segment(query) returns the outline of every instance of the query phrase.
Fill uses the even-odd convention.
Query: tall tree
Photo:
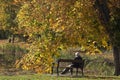
[[[118,75],[116,76],[120,75],[120,1],[118,0],[108,0],[110,1],[106,0],[95,0],[95,7],[97,11],[99,20],[101,24],[102,24],[106,31],[109,36],[109,38],[111,42],[113,49],[114,58],[115,66],[115,75]],[[108,5],[110,2],[110,6]]]
[[[83,1],[85,0],[68,0],[70,1],[62,0],[33,0],[29,1],[23,2],[20,10],[17,15],[18,26],[19,26],[18,30],[24,31],[22,33],[29,35],[31,46],[29,54],[25,55],[21,61],[19,62],[23,64],[22,67],[26,69],[34,69],[38,72],[45,72],[50,70],[50,67],[53,60],[53,57],[60,55],[60,51],[65,49],[68,47],[83,47],[87,49],[89,53],[93,54],[100,51],[97,49],[102,47],[101,46],[107,47],[105,46],[107,46],[105,41],[107,41],[107,38],[103,30],[104,30],[97,21],[97,18],[92,16],[96,15],[95,14],[92,8],[92,5],[90,1],[88,2]],[[100,44],[96,46],[96,42]],[[40,65],[39,67],[37,66]]]

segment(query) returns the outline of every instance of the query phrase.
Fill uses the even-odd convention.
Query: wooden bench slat
[[[75,62],[82,63],[82,61],[81,60],[77,60],[69,59],[58,59],[58,62]]]

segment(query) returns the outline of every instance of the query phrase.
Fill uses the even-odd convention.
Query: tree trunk
[[[114,75],[118,76],[119,74],[120,76],[120,51],[119,53],[120,49],[120,48],[116,46],[113,46],[113,52],[114,56],[113,54],[114,58],[115,67],[115,71]]]
[[[115,45],[117,45],[117,44],[113,42],[117,41],[113,38],[116,36],[113,35],[115,31],[114,31],[109,28],[113,26],[110,25],[110,16],[111,18],[110,13],[107,3],[109,3],[107,1],[109,0],[95,0],[95,5],[94,6],[97,12],[100,23],[103,25],[106,30],[106,31],[108,34],[112,44],[113,49],[113,53],[115,66],[115,71],[114,75],[118,76],[119,74],[120,76],[120,47]]]

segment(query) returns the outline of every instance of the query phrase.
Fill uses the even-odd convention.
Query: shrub
[[[23,55],[29,51],[25,49],[20,47],[19,45],[11,44],[4,44],[6,45],[1,45],[0,48],[0,52],[2,53],[0,53],[2,57],[0,57],[4,60],[4,64],[9,65],[7,66],[12,66],[15,62],[17,60],[21,58],[22,56]]]
[[[114,64],[112,60],[110,59],[99,56],[96,57],[92,58],[94,57],[87,59],[86,60],[86,64],[85,69],[87,73],[85,74],[91,74],[94,75],[92,74],[97,75],[107,75],[105,76],[109,75],[113,75],[114,69]],[[111,54],[110,53],[110,55],[111,55]],[[89,57],[90,57],[90,56],[89,55]]]

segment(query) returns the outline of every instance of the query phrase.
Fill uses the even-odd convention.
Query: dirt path
[[[6,40],[0,40],[0,44],[5,44],[9,42]]]

